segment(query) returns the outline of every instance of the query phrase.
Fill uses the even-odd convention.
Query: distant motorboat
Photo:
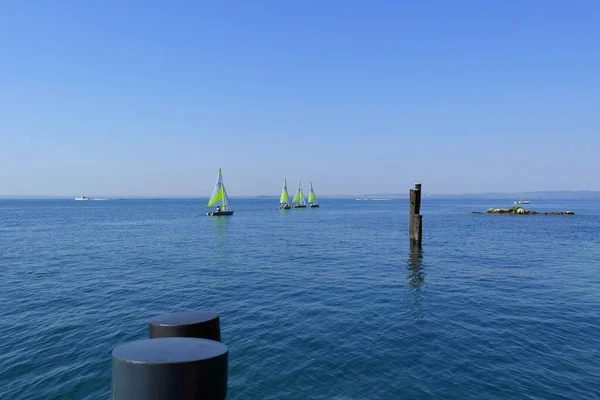
[[[91,200],[91,198],[86,196],[80,196],[82,197],[77,197],[74,199],[80,201],[85,200]]]
[[[528,200],[520,199],[522,200],[516,201],[515,200],[514,204],[528,204],[531,202]]]

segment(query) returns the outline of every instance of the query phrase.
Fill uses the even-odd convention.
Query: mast
[[[221,182],[223,194],[223,196],[221,200],[221,209],[223,212],[226,208],[225,201],[225,188],[222,177],[222,172],[220,167],[219,171],[219,175]]]
[[[231,209],[231,207],[229,199],[223,182],[222,175],[221,177],[221,182],[223,190],[222,208],[223,210],[227,210],[228,207],[230,211]]]

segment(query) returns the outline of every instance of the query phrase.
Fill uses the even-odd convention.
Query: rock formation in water
[[[543,215],[575,215],[575,213],[571,211],[555,212],[538,212],[530,210],[526,210],[525,208],[519,206],[519,207],[502,208],[494,207],[489,209],[485,212],[472,212],[475,214],[504,214],[527,215],[534,215],[538,214]]]

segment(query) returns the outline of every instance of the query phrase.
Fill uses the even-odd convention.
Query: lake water
[[[455,399],[507,398],[544,399],[600,398],[600,201],[534,201],[527,207],[540,211],[576,211],[576,216],[548,216],[472,215],[489,207],[509,205],[506,200],[423,199],[424,246],[421,253],[409,251],[407,232],[408,200],[368,201],[323,198],[319,209],[278,211],[277,199],[232,199],[235,216],[218,218],[205,217],[204,199],[79,201],[67,200],[0,200],[0,399],[97,399],[110,397],[111,350],[122,343],[147,337],[147,319],[166,312],[208,310],[220,313],[223,341],[230,348],[229,399],[364,399],[436,398]]]

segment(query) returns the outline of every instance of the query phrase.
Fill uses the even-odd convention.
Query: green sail
[[[300,191],[298,191],[292,201],[293,202],[299,201],[302,197],[302,192]]]
[[[224,198],[224,188],[221,184],[220,186],[220,189],[212,196],[207,205],[207,207],[210,207],[216,203]]]

